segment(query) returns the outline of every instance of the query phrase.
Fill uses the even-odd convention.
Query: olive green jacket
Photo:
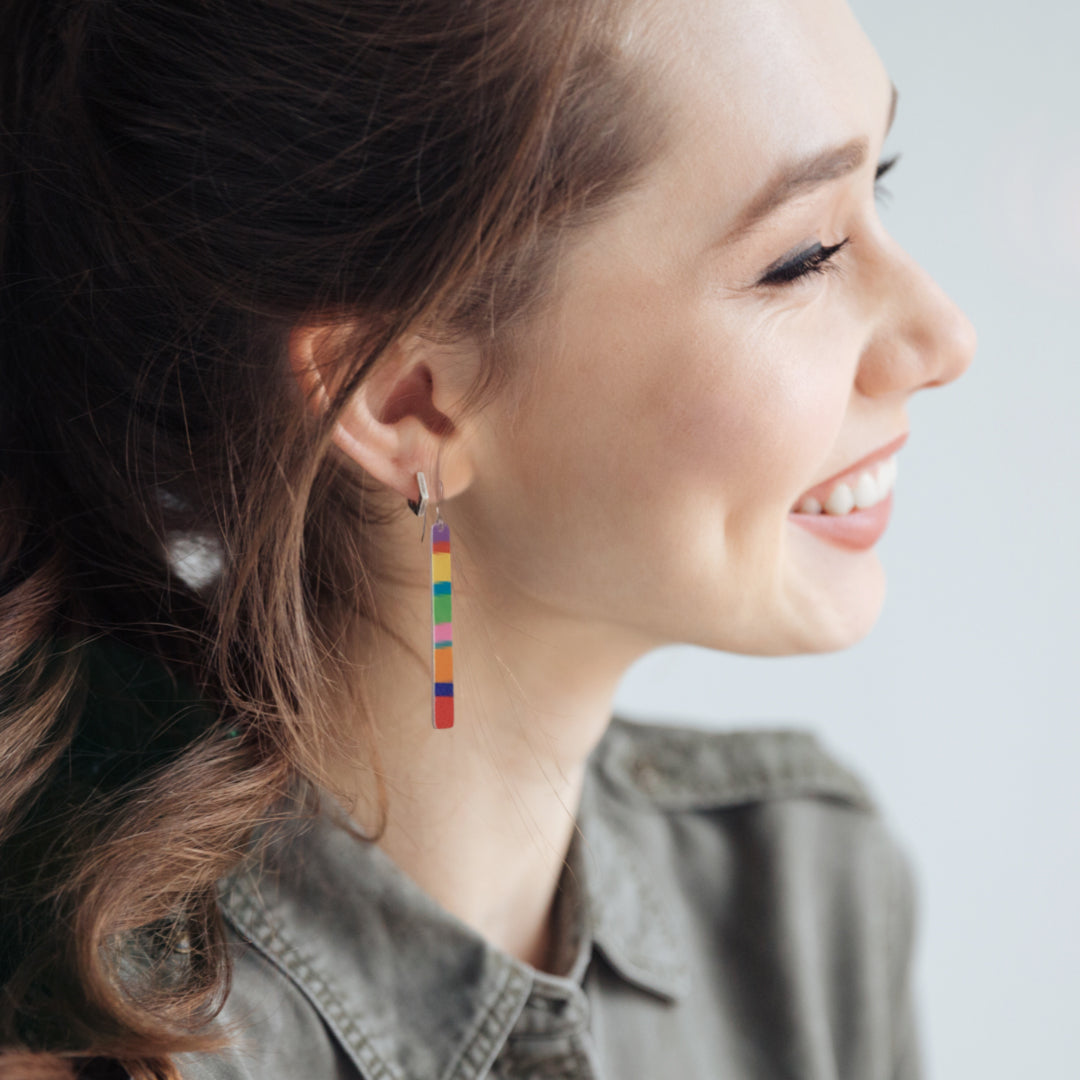
[[[227,883],[221,904],[234,937],[235,979],[221,1018],[237,1032],[234,1049],[215,1055],[185,1055],[176,1059],[186,1080],[588,1080],[914,1080],[921,1075],[910,975],[916,910],[912,867],[860,780],[833,758],[809,730],[712,731],[615,718],[590,760],[574,835],[556,899],[557,975],[540,971],[493,946],[430,898],[376,846],[352,838],[327,814],[278,842],[271,865],[238,873]]]

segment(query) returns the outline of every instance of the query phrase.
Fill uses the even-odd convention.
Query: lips
[[[909,435],[905,432],[898,437],[862,458],[838,473],[802,493],[791,508],[794,512],[806,497],[814,497],[819,503],[824,504],[831,490],[838,482],[856,479],[861,472],[889,458],[903,446]]]

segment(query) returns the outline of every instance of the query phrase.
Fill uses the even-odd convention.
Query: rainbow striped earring
[[[451,573],[450,534],[448,524],[442,518],[438,498],[436,504],[436,517],[431,530],[432,635],[432,726],[437,729],[453,728],[454,719],[451,596]],[[421,541],[424,537],[428,496],[426,480],[422,472],[417,472],[417,479],[420,497],[417,501],[407,500],[410,509],[422,518]],[[439,500],[443,492],[441,480],[438,485]]]

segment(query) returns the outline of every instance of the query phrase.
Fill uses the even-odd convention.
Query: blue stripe
[[[435,697],[453,697],[453,682],[435,682],[434,685]]]
[[[441,582],[433,582],[433,595],[449,595],[451,592],[451,582],[447,581]]]

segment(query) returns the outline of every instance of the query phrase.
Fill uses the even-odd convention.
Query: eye
[[[842,272],[841,264],[830,261],[834,255],[850,242],[850,236],[838,244],[826,247],[818,244],[799,255],[793,260],[767,272],[757,284],[767,286],[780,286],[789,284],[812,274],[834,272]],[[875,176],[875,198],[891,196],[891,192],[879,183],[881,178],[900,160],[900,153],[878,164]]]
[[[766,274],[758,284],[769,286],[785,285],[814,273],[838,272],[840,268],[839,264],[830,262],[833,256],[850,242],[850,238],[845,238],[841,243],[827,247],[818,244],[799,255],[793,260]]]
[[[901,154],[897,153],[890,158],[879,163],[876,170],[875,179],[875,198],[880,198],[883,196],[891,197],[891,191],[880,184],[881,178],[890,170],[894,167],[901,158]]]

